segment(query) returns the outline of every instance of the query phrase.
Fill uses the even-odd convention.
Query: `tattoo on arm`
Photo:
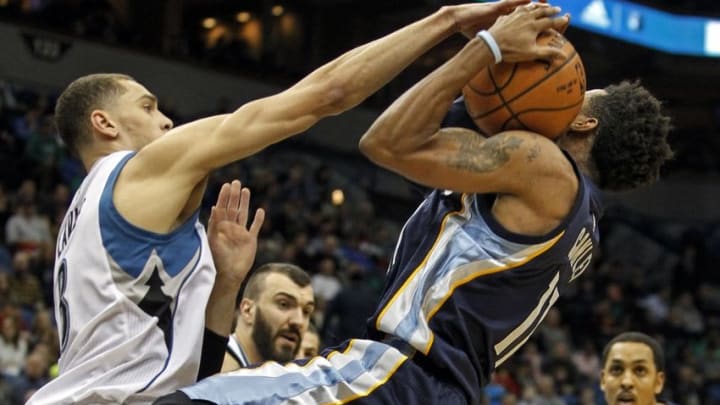
[[[497,169],[509,161],[511,152],[519,148],[523,140],[518,137],[510,135],[503,135],[495,136],[485,139],[479,136],[475,137],[466,133],[448,133],[452,140],[457,143],[458,149],[456,154],[449,159],[448,163],[451,167],[465,171],[479,173],[486,173]]]
[[[530,149],[527,156],[527,162],[529,163],[536,159],[539,155],[540,151],[540,145],[536,142]]]

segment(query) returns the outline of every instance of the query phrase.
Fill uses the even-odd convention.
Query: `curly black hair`
[[[661,102],[638,82],[624,81],[605,88],[607,95],[593,98],[589,105],[589,113],[599,119],[596,135],[591,151],[591,157],[599,175],[597,181],[599,188],[616,191],[628,190],[651,183],[658,179],[661,166],[674,155],[666,139],[671,129],[670,118],[662,113]]]

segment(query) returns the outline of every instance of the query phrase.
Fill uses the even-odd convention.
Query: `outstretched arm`
[[[469,80],[484,67],[494,62],[494,58],[483,38],[473,38],[459,53],[404,94],[384,112],[361,139],[360,148],[374,162],[427,186],[465,192],[495,192],[520,193],[527,188],[528,176],[517,176],[522,171],[552,171],[565,160],[558,159],[560,152],[549,140],[531,133],[516,131],[496,135],[486,139],[474,131],[462,128],[440,128],[441,122],[453,100]],[[552,18],[560,9],[534,3],[517,9],[511,14],[500,18],[489,30],[501,49],[503,61],[514,62],[563,56],[559,50],[537,45],[537,37],[542,31],[552,28],[561,28],[568,23],[567,17]]]
[[[187,199],[204,177],[213,169],[255,153],[269,145],[306,130],[322,118],[340,113],[357,105],[393,78],[413,61],[437,43],[456,32],[467,32],[490,25],[498,16],[509,12],[519,5],[526,4],[530,0],[503,0],[493,3],[446,6],[433,14],[384,37],[350,51],[321,67],[289,89],[279,94],[247,103],[223,120],[221,124],[210,131],[209,125],[187,125],[176,129],[144,148],[130,161],[119,177],[115,200],[119,210],[129,221],[150,230],[165,232],[172,228],[182,212],[188,212]],[[153,207],[137,206],[135,195],[146,195],[145,200],[156,201]]]

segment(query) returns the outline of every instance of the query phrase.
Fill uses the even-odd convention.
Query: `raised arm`
[[[216,203],[212,208],[208,224],[208,239],[217,271],[213,288],[206,307],[205,327],[199,379],[220,371],[223,361],[227,339],[231,331],[237,295],[243,282],[253,265],[257,248],[258,235],[263,222],[265,213],[261,208],[257,210],[249,226],[250,190],[242,187],[240,182],[236,180],[222,186]]]
[[[565,172],[572,167],[562,156],[560,151],[550,140],[528,132],[515,131],[498,134],[487,139],[474,131],[462,128],[440,128],[441,121],[462,88],[481,68],[494,62],[493,54],[483,38],[474,38],[454,57],[405,93],[383,113],[361,139],[360,148],[370,159],[382,166],[427,186],[463,192],[489,192],[519,194],[528,191],[528,177],[519,174],[531,172],[535,174]],[[560,10],[546,5],[532,4],[519,8],[511,14],[500,18],[489,30],[501,49],[503,60],[513,62],[563,56],[556,48],[538,46],[536,41],[539,33],[550,28],[561,28],[568,23],[567,17],[553,18]]]
[[[180,127],[142,149],[127,165],[120,177],[115,200],[121,213],[132,222],[151,230],[164,231],[171,229],[182,214],[188,212],[188,197],[197,191],[198,184],[213,169],[255,153],[267,146],[304,131],[324,117],[338,114],[357,105],[385,84],[428,49],[455,32],[467,32],[490,24],[499,16],[530,0],[504,0],[494,3],[448,6],[425,18],[384,37],[348,52],[318,69],[289,89],[279,94],[245,104],[212,129],[208,123]],[[136,195],[144,195],[148,201],[156,201],[152,207],[133,204]]]

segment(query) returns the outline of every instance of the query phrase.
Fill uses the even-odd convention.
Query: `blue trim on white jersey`
[[[128,222],[117,210],[113,202],[113,191],[119,173],[134,153],[128,153],[113,170],[108,179],[102,194],[99,205],[100,209],[99,219],[102,242],[110,257],[118,264],[121,269],[133,277],[137,277],[141,274],[146,263],[154,250],[161,259],[166,273],[173,277],[179,274],[196,254],[202,243],[194,228],[199,216],[199,209],[184,223],[176,229],[166,234],[161,234],[142,229]],[[138,203],[142,204],[142,196],[138,196]]]
[[[172,351],[174,340],[174,332],[175,316],[180,303],[180,295],[187,281],[196,270],[201,261],[197,260],[192,269],[191,269],[183,280],[173,300],[175,304],[172,313],[170,325],[170,338],[168,355],[162,368],[144,387],[136,393],[140,393],[149,388],[162,373],[166,370],[172,355]],[[200,244],[198,257],[202,257],[202,244]]]

